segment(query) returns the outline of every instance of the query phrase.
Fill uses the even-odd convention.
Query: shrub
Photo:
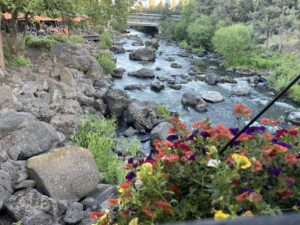
[[[203,48],[199,47],[197,48],[192,48],[192,53],[199,55],[203,54],[203,53],[205,50]]]
[[[136,156],[138,152],[141,148],[141,144],[139,140],[138,140],[136,136],[133,137],[129,139],[125,138],[121,139],[118,140],[118,143],[123,146],[126,151],[127,155]]]
[[[126,26],[118,21],[116,20],[112,20],[114,21],[110,21],[112,22],[110,23],[112,28],[116,31],[122,32],[121,31],[125,30]]]
[[[19,54],[12,55],[10,60],[9,63],[13,66],[20,66],[33,67],[33,65],[30,59],[19,53]]]
[[[91,152],[95,160],[100,172],[103,176],[105,182],[111,183],[122,182],[124,178],[124,170],[121,162],[116,154],[112,152],[112,150],[115,144],[115,139],[114,139],[116,127],[116,119],[105,120],[107,119],[100,119],[94,116],[88,116],[83,122],[75,138],[78,145],[85,148],[88,148]]]
[[[177,23],[175,27],[175,31],[176,39],[179,40],[184,40],[186,37],[187,22],[185,20],[181,20],[181,21]]]
[[[299,177],[300,161],[298,154],[300,131],[300,127],[293,127],[279,130],[273,134],[268,133],[268,126],[272,131],[278,122],[264,117],[260,121],[261,125],[251,127],[239,137],[239,141],[227,149],[227,155],[219,156],[218,152],[236,133],[239,129],[229,129],[222,125],[212,126],[208,120],[193,123],[193,129],[191,130],[177,118],[172,118],[173,127],[169,136],[166,141],[159,141],[154,144],[156,152],[152,152],[143,160],[130,158],[125,166],[128,170],[125,181],[119,187],[119,196],[108,201],[114,207],[111,213],[103,212],[98,224],[118,224],[122,225],[133,224],[158,224],[170,221],[179,221],[213,217],[217,220],[242,216],[265,215],[274,215],[286,210],[291,211],[298,211],[300,186]],[[249,115],[250,110],[245,108],[241,103],[234,108],[237,115]]]
[[[160,25],[161,26],[162,34],[166,39],[176,39],[176,31],[175,33],[176,27],[176,21],[175,23],[172,19],[168,18],[164,20],[163,20]]]
[[[179,43],[179,47],[183,49],[188,49],[189,47],[188,42],[187,44],[186,40],[184,40]]]
[[[64,43],[70,43],[70,41],[68,37],[69,36],[63,35],[51,35],[46,37],[48,38],[46,39],[57,41],[55,42]]]
[[[98,53],[95,57],[99,63],[103,68],[106,73],[108,74],[112,74],[114,70],[116,67],[116,66],[110,54],[105,52],[101,52],[103,53]]]
[[[50,50],[55,43],[57,43],[57,41],[55,40],[42,37],[30,36],[28,36],[26,40],[26,46],[39,49],[46,49]]]
[[[206,16],[203,15],[188,26],[187,31],[189,42],[192,46],[197,48],[199,47],[203,47],[209,49],[211,46],[211,40],[213,36],[214,32],[214,25],[213,27],[211,20],[210,22],[210,17]]]
[[[108,32],[104,32],[101,36],[100,44],[100,48],[104,50],[107,50],[111,48],[112,46],[112,37],[110,33]]]
[[[245,63],[248,54],[251,46],[252,40],[252,36],[250,28],[244,25],[240,24],[236,24],[231,26],[218,29],[215,34],[213,38],[213,46],[215,51],[220,54],[224,56],[226,66],[238,66]]]
[[[69,38],[70,41],[73,42],[80,43],[84,43],[85,42],[84,38],[80,35],[71,35]]]
[[[159,105],[158,105],[155,110],[156,110],[156,114],[160,117],[165,119],[169,119],[171,116],[170,112],[169,111],[167,106],[163,104]]]

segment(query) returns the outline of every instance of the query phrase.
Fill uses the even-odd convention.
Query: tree
[[[231,26],[218,29],[215,34],[212,41],[213,43],[214,50],[218,53],[224,56],[226,66],[239,66],[246,60],[248,49],[249,51],[252,43],[252,34],[250,28],[244,25],[240,24],[236,24]]]
[[[211,39],[214,33],[214,27],[211,22],[210,17],[205,15],[202,15],[201,17],[197,19],[187,27],[188,38],[190,43],[192,46],[197,48],[199,47],[203,47],[209,49],[211,46]]]

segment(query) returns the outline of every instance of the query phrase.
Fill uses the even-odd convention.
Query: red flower
[[[145,206],[142,210],[148,217],[152,217],[153,215],[153,213],[146,207]]]
[[[167,163],[173,163],[178,161],[179,160],[179,156],[178,155],[170,154],[171,155],[167,155],[162,158],[163,161]]]
[[[260,121],[261,124],[265,125],[269,124],[271,120],[267,118],[261,118]]]
[[[121,184],[120,187],[120,188],[125,190],[129,188],[130,187],[132,183],[129,181],[127,180]]]
[[[284,158],[285,160],[288,164],[293,166],[293,165],[297,164],[298,160],[296,155],[291,153],[288,153],[284,155]]]
[[[92,218],[93,220],[96,219],[100,218],[105,214],[103,212],[96,211],[90,212],[89,216],[91,220]]]
[[[237,116],[251,116],[252,114],[251,110],[250,109],[245,107],[242,103],[238,103],[234,105],[234,111]]]
[[[270,141],[273,139],[272,135],[270,133],[266,132],[265,131],[262,135],[265,140]]]
[[[252,171],[256,171],[257,172],[262,170],[262,164],[257,160],[255,160],[252,165]]]
[[[287,147],[280,146],[282,145],[274,144],[275,150],[278,152],[283,153],[289,150],[288,149]]]
[[[112,198],[108,200],[108,204],[111,205],[116,205],[117,204],[119,199],[117,198]]]
[[[171,185],[168,185],[168,191],[170,191],[174,193],[175,195],[179,195],[180,194],[180,190],[177,185],[173,184],[169,184]]]
[[[184,152],[190,151],[190,148],[187,144],[183,143],[182,143],[179,145],[179,149]]]
[[[248,192],[243,192],[243,193],[235,197],[236,201],[240,202],[238,201],[244,201],[246,198],[248,194]]]
[[[161,208],[166,212],[171,212],[172,211],[172,207],[166,202],[162,201],[158,201],[154,204],[157,206]]]
[[[130,211],[128,210],[123,210],[119,213],[123,216],[128,216]]]
[[[290,197],[292,194],[293,193],[291,189],[286,189],[282,191],[280,195],[281,199],[285,200],[289,198],[290,198]]]

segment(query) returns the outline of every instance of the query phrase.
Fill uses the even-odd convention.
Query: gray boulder
[[[144,85],[142,84],[129,84],[131,85],[126,85],[124,88],[124,90],[132,91],[133,90],[139,90],[140,91],[144,89]]]
[[[115,69],[114,70],[112,76],[112,77],[121,79],[123,77],[124,73],[126,70],[123,68],[117,68]]]
[[[180,64],[176,63],[171,63],[170,67],[171,65],[171,68],[182,68],[182,66]]]
[[[59,134],[53,127],[46,123],[38,121],[31,115],[26,113],[18,113],[14,111],[8,110],[2,110],[0,113],[0,148],[4,149],[12,159],[16,160],[19,159],[27,159],[33,156],[46,152],[55,147],[62,142],[62,138]]]
[[[134,76],[140,78],[154,78],[155,76],[153,71],[149,69],[143,68],[141,69],[136,71],[130,72],[127,74],[130,76]]]
[[[219,78],[219,82],[222,83],[230,83],[234,84],[238,82],[233,78],[228,76],[223,76]]]
[[[199,112],[202,112],[207,111],[206,105],[207,105],[206,103],[201,96],[191,93],[184,93],[181,99],[181,102],[183,106],[187,107],[191,107],[195,109]]]
[[[27,179],[28,178],[28,174],[26,166],[26,161],[19,161],[9,160],[1,164],[0,165],[0,170],[7,172],[11,176],[13,185],[15,185]]]
[[[168,84],[168,87],[175,90],[181,90],[182,89],[182,85],[180,84]]]
[[[143,61],[155,61],[156,56],[154,51],[148,48],[141,48],[143,49],[139,49],[129,54],[129,58],[132,60]]]
[[[64,68],[60,71],[60,75],[59,76],[61,81],[64,82],[70,86],[73,87],[75,86],[75,81],[73,75],[69,69],[68,68]]]
[[[137,130],[136,131],[133,127],[129,127],[129,128],[125,130],[123,134],[125,137],[129,137],[134,135],[138,133]]]
[[[27,162],[27,166],[30,176],[37,181],[37,187],[51,197],[55,199],[75,201],[87,196],[90,192],[94,191],[99,180],[99,174],[97,166],[89,150],[73,146],[69,146],[53,150],[49,153],[30,158]]]
[[[110,51],[116,54],[121,54],[126,52],[126,51],[123,47],[122,45],[113,45],[110,49]]]
[[[0,209],[1,211],[4,201],[13,193],[12,180],[11,176],[7,172],[0,170],[0,181],[1,179],[0,186]]]
[[[241,82],[236,85],[232,86],[232,90],[231,90],[233,95],[240,96],[246,96],[250,94],[250,85],[246,82]]]
[[[219,82],[219,77],[214,75],[207,75],[206,78],[206,80],[205,80],[207,84],[212,85],[217,85]]]
[[[81,122],[81,116],[77,114],[61,114],[59,113],[57,114],[51,118],[50,123],[53,127],[54,127],[60,132],[64,134],[67,139],[71,139],[69,138],[76,133],[78,127],[80,126]]]
[[[139,101],[135,101],[128,105],[127,120],[128,124],[133,126],[139,133],[146,133],[146,131],[150,131],[155,125],[158,121],[158,117],[155,110],[155,106],[150,102],[143,101],[143,102]]]
[[[13,195],[8,198],[4,203],[4,207],[8,212],[15,220],[20,221],[25,225],[53,225],[61,222],[63,215],[65,212],[65,208],[59,202],[39,193],[36,189],[26,189],[17,192]]]
[[[86,198],[80,202],[83,206],[83,209],[86,210],[95,211],[99,210],[100,204],[100,202],[94,198],[92,197],[88,197]]]
[[[131,101],[129,96],[125,91],[118,89],[110,89],[106,94],[104,97],[104,102],[107,104],[109,112],[112,115],[116,115],[114,116],[120,117],[122,116],[124,112],[127,108]]]
[[[145,43],[145,44],[147,47],[151,47],[155,49],[158,49],[159,45],[158,39],[152,38],[154,39],[147,40]]]
[[[0,88],[0,109],[8,108],[17,109],[15,110],[20,110],[22,109],[22,105],[18,100],[14,93],[12,91],[9,86],[5,85],[1,85]]]
[[[291,112],[288,116],[288,120],[292,123],[298,125],[300,125],[300,110],[298,110]]]
[[[152,143],[155,139],[163,140],[162,141],[166,140],[169,135],[169,129],[173,127],[173,125],[171,123],[167,122],[162,122],[155,126],[151,131],[150,138]]]
[[[206,101],[212,103],[216,103],[224,101],[224,98],[220,92],[214,91],[205,91],[207,92],[203,93],[201,97]]]
[[[164,89],[164,84],[159,81],[160,80],[156,80],[152,82],[150,87],[151,89],[152,90],[156,92],[159,92]]]
[[[84,218],[83,205],[77,202],[73,202],[75,203],[71,204],[69,208],[67,209],[66,214],[64,220],[67,224],[75,224],[79,222]]]

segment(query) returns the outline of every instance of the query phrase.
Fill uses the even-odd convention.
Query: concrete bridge
[[[150,27],[154,27],[159,28],[160,20],[161,22],[162,15],[158,14],[157,14],[137,13],[135,14],[128,14],[127,24],[130,26],[135,26]],[[180,20],[181,16],[182,15],[173,15],[170,17],[174,20]]]

